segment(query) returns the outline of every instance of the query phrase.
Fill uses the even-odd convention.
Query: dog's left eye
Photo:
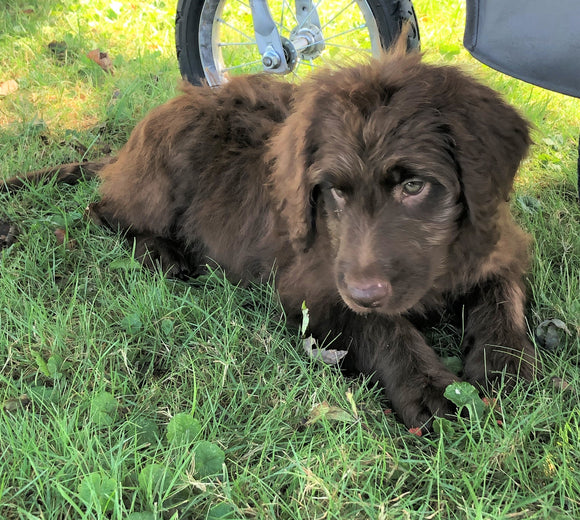
[[[403,191],[406,195],[416,195],[420,193],[423,189],[425,185],[424,181],[417,179],[413,179],[404,183],[402,187]]]
[[[339,188],[333,187],[331,189],[330,187],[330,192],[333,198],[337,205],[341,208],[344,206],[345,202],[345,192]]]

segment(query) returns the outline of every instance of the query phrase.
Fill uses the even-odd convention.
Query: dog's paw
[[[465,360],[464,369],[464,375],[467,381],[490,392],[501,390],[511,392],[518,379],[532,381],[538,374],[541,367],[535,348],[528,340],[524,339],[518,342],[520,346],[516,348],[496,345],[482,345],[474,347]]]
[[[135,256],[140,263],[145,267],[153,271],[160,270],[165,276],[182,280],[186,280],[199,274],[197,270],[191,266],[184,252],[176,245],[171,241],[160,237],[156,237],[139,235],[135,237]]]
[[[85,209],[84,213],[84,217],[89,221],[98,226],[105,226],[106,224],[102,218],[101,219],[100,213],[98,209],[99,207],[99,203],[90,203]]]
[[[444,392],[448,385],[460,379],[452,377],[445,377],[435,381],[431,380],[423,383],[405,385],[395,397],[391,397],[394,410],[408,428],[415,431],[419,428],[423,434],[432,431],[433,420],[437,417],[454,418],[457,412],[457,406],[445,397]]]

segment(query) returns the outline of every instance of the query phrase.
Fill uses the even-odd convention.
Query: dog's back
[[[186,246],[203,244],[206,256],[219,262],[228,259],[228,271],[233,279],[254,278],[271,269],[275,251],[266,251],[277,241],[266,238],[275,231],[267,190],[267,166],[264,159],[267,140],[275,129],[287,116],[294,86],[265,76],[251,76],[235,79],[219,89],[201,88],[184,84],[183,94],[156,108],[135,128],[128,142],[119,153],[118,160],[100,173],[102,198],[97,210],[105,219],[135,233],[146,232],[158,236],[173,237]],[[268,267],[257,265],[256,258],[263,258]]]

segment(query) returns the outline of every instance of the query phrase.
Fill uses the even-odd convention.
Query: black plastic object
[[[538,86],[574,97],[580,97],[580,0],[466,0],[467,12],[464,45],[475,58],[498,71]],[[580,195],[580,143],[579,141],[578,176],[578,189]]]
[[[545,88],[575,97],[580,97],[580,0],[466,0],[467,12],[464,45],[475,58],[495,69],[522,80]]]

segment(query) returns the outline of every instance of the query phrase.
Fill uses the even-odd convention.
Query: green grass
[[[578,404],[580,351],[580,210],[575,201],[575,150],[580,124],[579,102],[503,76],[472,60],[462,47],[463,2],[416,0],[424,48],[428,61],[456,63],[499,90],[535,124],[533,148],[521,171],[512,204],[518,219],[535,239],[533,268],[529,276],[529,330],[550,317],[564,321],[569,331],[552,352],[544,352],[545,376],[533,385],[522,385],[477,421],[458,420],[440,435],[417,438],[394,419],[377,389],[306,359],[297,334],[286,329],[276,296],[268,287],[246,288],[230,286],[219,271],[189,285],[136,269],[123,239],[81,219],[85,205],[96,198],[96,185],[32,187],[12,196],[0,195],[0,219],[17,222],[21,232],[17,243],[0,254],[0,519],[112,518],[417,519],[579,518],[580,514],[580,408]],[[173,49],[173,2],[138,1],[7,0],[0,8],[0,83],[14,78],[20,89],[0,100],[0,176],[100,154],[105,147],[119,148],[138,119],[177,90],[178,70]],[[84,56],[96,47],[111,54],[115,75],[108,75]],[[453,353],[456,338],[443,323],[432,341],[444,354]],[[57,60],[46,47],[50,41],[66,41],[67,55]],[[315,420],[324,402],[344,413]],[[553,376],[563,379],[570,385],[564,392],[552,383]],[[53,234],[56,229],[66,229],[65,245]]]

